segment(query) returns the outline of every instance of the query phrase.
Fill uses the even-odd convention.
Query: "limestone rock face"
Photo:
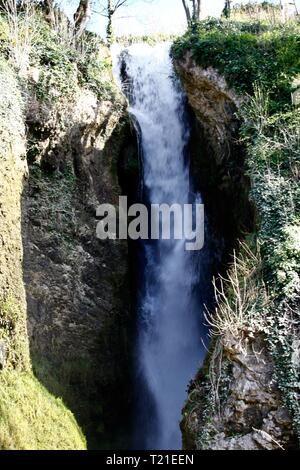
[[[274,365],[262,338],[257,338],[238,353],[234,354],[224,346],[225,355],[231,363],[231,383],[228,391],[228,395],[220,414],[214,418],[213,425],[217,431],[212,439],[210,447],[214,449],[274,449],[290,447],[293,443],[291,420],[288,411],[283,407],[278,389],[273,379],[274,371]],[[227,436],[229,431],[232,436]]]
[[[292,448],[295,444],[289,412],[283,406],[278,388],[273,380],[274,366],[262,335],[246,342],[228,335],[211,344],[209,353],[195,380],[191,385],[184,409],[181,425],[184,449],[244,450]],[[240,99],[228,87],[224,79],[213,68],[203,69],[196,65],[189,51],[181,61],[175,61],[175,66],[187,95],[188,101],[195,118],[192,133],[191,163],[196,189],[201,190],[208,217],[220,239],[224,240],[223,253],[230,253],[234,245],[234,241],[245,231],[251,231],[254,224],[254,209],[249,201],[250,182],[245,176],[243,149],[237,141],[239,128],[237,115]]]
[[[188,97],[188,101],[204,130],[217,158],[217,164],[223,164],[222,160],[228,156],[228,150],[238,126],[238,120],[235,114],[240,104],[240,100],[228,87],[223,77],[217,71],[212,68],[203,69],[194,62],[191,52],[187,51],[183,59],[175,62],[175,66],[181,78]]]
[[[27,112],[27,121],[30,137],[38,136],[37,146],[30,162],[29,179],[23,194],[22,207],[22,226],[24,253],[23,266],[28,308],[28,324],[30,347],[34,370],[41,381],[55,394],[61,396],[74,413],[88,439],[90,448],[105,446],[104,438],[112,440],[116,419],[121,434],[123,422],[119,415],[122,407],[125,421],[129,398],[127,392],[129,385],[128,356],[128,335],[130,320],[130,298],[128,276],[128,253],[126,241],[102,241],[96,238],[96,208],[101,203],[118,204],[118,196],[122,193],[118,176],[126,139],[134,139],[126,114],[126,104],[119,94],[114,100],[99,101],[95,95],[88,91],[80,90],[70,103],[65,103],[63,113],[58,113],[54,107],[44,105],[33,99]]]
[[[188,100],[193,116],[191,137],[191,167],[196,188],[201,190],[208,213],[207,213],[219,237],[224,239],[224,251],[229,252],[240,233],[251,230],[253,223],[253,209],[248,197],[250,186],[244,170],[244,148],[239,144],[238,134],[240,125],[237,113],[241,100],[228,87],[223,77],[213,68],[203,69],[194,62],[191,52],[187,51],[182,59],[174,62],[175,68],[180,78]]]
[[[23,250],[21,234],[21,199],[23,184],[28,172],[26,159],[25,130],[23,115],[21,94],[15,76],[6,64],[1,61],[0,66],[1,110],[0,115],[0,243],[0,369],[8,360],[13,366],[27,369],[29,368],[28,353],[28,343],[26,323],[26,304],[22,270]],[[1,310],[7,307],[7,302],[13,305],[17,319],[13,324],[9,324]]]
[[[21,97],[20,86],[14,73],[5,61],[0,60],[0,132],[1,136],[0,153],[0,374],[8,369],[33,373],[52,395],[62,398],[67,407],[73,412],[87,439],[89,448],[107,447],[117,440],[121,447],[126,425],[130,399],[129,337],[131,328],[128,265],[128,249],[126,241],[100,241],[96,236],[96,208],[102,203],[118,204],[118,198],[123,192],[119,183],[120,179],[130,185],[126,172],[127,166],[132,168],[136,155],[136,138],[129,122],[124,98],[114,88],[102,98],[78,85],[71,96],[63,96],[56,99],[37,95],[35,86],[39,81],[39,74],[33,71],[28,78],[26,93]]]

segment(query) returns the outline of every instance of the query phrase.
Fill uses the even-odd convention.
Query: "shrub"
[[[300,49],[299,26],[295,25],[274,27],[267,24],[261,24],[260,29],[254,24],[211,19],[193,25],[184,36],[175,41],[172,51],[175,58],[181,58],[186,50],[191,50],[196,63],[203,67],[213,66],[226,78],[229,85],[242,94],[254,92],[253,83],[258,82],[270,92],[270,103],[272,112],[281,109],[290,102],[291,78],[300,73]]]

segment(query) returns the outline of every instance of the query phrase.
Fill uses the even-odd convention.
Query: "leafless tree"
[[[53,29],[62,37],[70,43],[74,42],[74,37],[77,41],[81,37],[85,30],[92,13],[92,5],[94,0],[77,0],[76,3],[78,6],[73,16],[74,22],[74,27],[69,21],[60,6],[60,3],[55,0],[41,0],[41,4],[43,8],[44,16]],[[66,3],[74,4],[74,0],[70,0]]]
[[[92,0],[80,0],[79,5],[74,15],[74,19],[75,33],[77,38],[80,38],[85,30],[87,24],[90,19],[92,12]]]
[[[195,21],[199,20],[201,16],[201,12],[202,0],[182,0],[182,2],[185,12],[188,24],[190,24],[194,21]]]
[[[107,26],[106,30],[107,36],[107,42],[109,47],[113,41],[113,19],[117,12],[120,8],[126,6],[130,6],[138,0],[94,0],[94,4],[100,3],[100,11],[96,11],[96,13],[100,13],[103,16],[107,18]],[[141,0],[147,3],[151,3],[155,0]]]
[[[117,11],[123,6],[128,5],[134,1],[135,0],[104,0],[102,1],[100,0],[100,14],[105,17],[107,18],[107,26],[106,30],[107,42],[110,46],[113,41],[113,18]]]

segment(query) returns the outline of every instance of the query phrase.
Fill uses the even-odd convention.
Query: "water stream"
[[[185,250],[185,240],[172,240],[142,241],[143,261],[137,314],[138,328],[136,344],[136,364],[138,380],[137,418],[135,428],[136,446],[145,449],[181,449],[181,435],[179,425],[182,407],[186,398],[186,392],[189,381],[193,378],[203,356],[203,347],[200,337],[204,336],[203,325],[202,304],[205,299],[205,273],[207,262],[207,255],[204,250],[193,252]],[[143,169],[143,202],[150,204],[156,203],[183,204],[200,200],[200,196],[192,192],[188,153],[189,125],[186,113],[186,99],[175,76],[169,53],[170,44],[164,43],[152,47],[146,44],[138,44],[130,46],[125,54],[121,54],[126,67],[126,75],[130,83],[126,85],[130,103],[129,111],[139,124],[142,149]],[[114,65],[116,80],[121,83],[119,75],[120,65],[119,55],[121,50],[114,50]],[[201,292],[201,281],[204,286]]]

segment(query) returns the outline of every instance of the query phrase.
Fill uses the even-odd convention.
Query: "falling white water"
[[[148,427],[144,439],[144,449],[181,449],[181,437],[179,424],[188,384],[195,374],[201,360],[200,308],[195,295],[195,286],[199,280],[198,268],[200,255],[184,250],[185,240],[160,240],[154,243],[143,242],[145,263],[143,267],[143,287],[139,307],[139,318],[137,347],[138,367],[142,375],[153,404],[150,411],[145,403],[140,422],[154,420],[156,426]],[[191,200],[189,167],[184,156],[189,136],[189,130],[184,118],[184,98],[174,74],[171,60],[169,54],[170,44],[164,43],[152,47],[146,44],[138,44],[130,46],[125,54],[126,74],[129,78],[131,94],[129,111],[136,119],[140,125],[143,154],[143,167],[144,189],[148,203],[174,203],[183,204]],[[114,50],[114,69],[117,78],[120,65],[117,58],[120,51]],[[144,433],[140,423],[139,433]]]

